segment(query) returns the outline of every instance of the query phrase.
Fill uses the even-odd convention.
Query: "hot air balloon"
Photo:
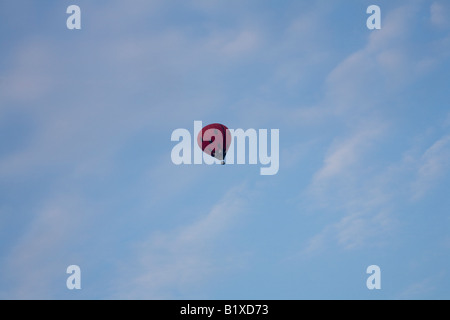
[[[225,161],[226,154],[231,143],[231,134],[228,128],[222,124],[214,123],[215,124],[210,124],[202,128],[198,135],[197,140],[198,144],[202,151],[211,156],[219,160],[221,160],[221,164],[224,165]]]

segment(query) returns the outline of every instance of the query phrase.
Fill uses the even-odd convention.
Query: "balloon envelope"
[[[224,160],[229,147],[231,143],[231,134],[228,128],[224,125],[217,123],[206,125],[199,133],[197,139],[198,144],[202,151],[213,157],[214,157],[220,160]]]

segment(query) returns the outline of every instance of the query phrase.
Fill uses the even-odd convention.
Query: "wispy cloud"
[[[316,207],[332,207],[337,216],[329,216],[332,221],[326,225],[314,236],[309,239],[304,250],[305,253],[317,253],[329,247],[337,246],[346,250],[360,248],[366,246],[381,246],[386,244],[392,231],[401,226],[398,210],[402,203],[408,203],[411,199],[416,202],[421,199],[447,175],[450,169],[450,139],[449,135],[444,135],[421,152],[419,147],[415,144],[411,149],[404,151],[397,162],[392,162],[386,167],[382,167],[370,174],[360,171],[356,162],[351,163],[348,171],[342,170],[338,156],[335,164],[327,164],[317,172],[310,187],[316,203]],[[341,151],[353,144],[343,144]],[[336,169],[329,171],[323,169],[329,167]],[[359,166],[367,161],[363,159]],[[360,152],[360,148],[355,148]]]
[[[135,255],[130,262],[122,266],[130,276],[122,279],[121,287],[117,288],[117,296],[125,298],[151,298],[155,299],[174,298],[183,298],[187,294],[196,294],[205,295],[196,292],[196,285],[202,284],[214,274],[226,272],[230,268],[239,267],[239,263],[231,258],[224,256],[225,252],[217,252],[218,248],[223,246],[227,238],[225,232],[238,222],[246,204],[245,194],[243,186],[237,186],[228,192],[210,209],[208,213],[195,222],[165,233],[153,234],[150,239],[136,245]],[[225,260],[230,259],[234,262],[229,265],[219,265]]]
[[[431,4],[430,9],[431,23],[435,26],[439,28],[445,29],[450,27],[450,23],[448,20],[448,16],[450,13],[450,6],[448,2],[446,1],[435,1]]]
[[[402,299],[406,300],[417,299],[423,300],[432,295],[433,292],[439,288],[438,283],[444,280],[446,275],[446,271],[442,271],[442,272],[435,274],[430,275],[418,280],[412,281],[401,292],[397,294],[396,299]]]
[[[254,50],[256,50],[258,45],[260,41],[260,37],[256,33],[249,30],[244,30],[239,33],[236,37],[224,45],[222,49],[223,52],[228,55],[233,56],[239,55],[252,52]]]
[[[12,299],[46,299],[57,298],[57,292],[54,288],[64,288],[64,277],[67,266],[74,263],[70,258],[73,254],[69,249],[71,240],[73,244],[84,237],[80,230],[80,225],[85,223],[85,216],[77,200],[65,198],[52,201],[34,214],[22,233],[15,243],[11,243],[2,267],[2,277],[8,278],[7,287],[12,289],[3,293],[3,298]]]
[[[56,80],[52,75],[52,62],[56,59],[47,43],[43,38],[35,37],[23,43],[16,48],[16,53],[11,60],[9,68],[2,75],[0,79],[0,99],[4,101],[0,109],[0,113],[7,108],[9,102],[20,102],[24,105],[34,104],[35,101],[40,99],[54,90],[56,84]]]
[[[418,161],[417,177],[413,185],[413,199],[418,199],[424,195],[437,181],[447,174],[450,168],[450,134],[442,137],[431,145],[423,154]]]
[[[368,149],[374,142],[375,138],[379,137],[383,132],[383,124],[378,127],[374,127],[372,130],[370,127],[362,129],[354,134],[349,138],[336,144],[330,148],[329,154],[325,158],[323,167],[313,176],[312,187],[315,188],[321,185],[328,184],[329,180],[339,176],[343,176],[347,178],[351,175],[355,165],[361,157],[364,151]]]
[[[378,247],[387,243],[385,240],[381,240],[386,233],[392,229],[394,222],[390,211],[383,211],[379,212],[365,211],[349,213],[343,216],[338,222],[328,225],[320,232],[309,239],[303,251],[306,254],[316,254],[330,248],[335,248],[347,250],[351,250],[370,247]]]
[[[327,214],[331,222],[325,225],[316,235],[309,239],[304,251],[306,253],[320,252],[330,246],[342,248],[347,250],[360,248],[367,245],[379,246],[385,243],[384,238],[395,224],[395,219],[392,215],[392,208],[389,192],[386,188],[389,184],[390,177],[388,172],[391,169],[381,169],[381,173],[373,175],[373,169],[367,170],[370,166],[370,156],[365,156],[383,136],[383,126],[378,127],[362,129],[349,138],[333,145],[330,149],[329,154],[325,157],[323,166],[316,172],[306,193],[311,201],[312,208],[329,208],[334,214]]]
[[[319,232],[308,241],[305,252],[311,253],[331,246],[349,250],[371,245],[383,245],[388,234],[397,223],[395,212],[396,203],[392,200],[394,194],[404,196],[400,190],[394,190],[390,184],[399,184],[395,179],[404,179],[403,160],[383,167],[374,167],[370,157],[385,143],[391,129],[390,120],[385,119],[378,110],[383,110],[382,105],[395,92],[423,74],[424,68],[420,69],[429,58],[430,52],[425,52],[421,55],[410,57],[408,53],[410,45],[409,38],[411,34],[410,22],[419,12],[419,3],[408,3],[389,12],[383,18],[383,29],[368,34],[368,42],[363,48],[351,54],[342,61],[331,71],[326,79],[326,92],[324,100],[319,105],[326,114],[341,118],[344,127],[339,130],[341,137],[333,137],[322,165],[313,175],[307,194],[313,196],[313,208],[331,208],[335,215],[327,214],[331,221],[323,226]],[[342,139],[342,132],[350,132],[347,137]],[[367,118],[372,118],[372,123],[367,123]],[[403,150],[399,150],[398,156],[401,157]]]

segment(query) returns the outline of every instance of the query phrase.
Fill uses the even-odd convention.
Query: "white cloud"
[[[435,26],[439,28],[445,29],[449,27],[450,27],[449,14],[450,16],[450,6],[448,2],[449,1],[434,1],[430,7],[430,9],[431,23]]]
[[[259,37],[256,33],[249,30],[243,30],[233,39],[227,43],[223,47],[223,52],[231,56],[239,55],[252,52],[252,51],[256,50],[260,41]]]
[[[387,100],[397,96],[398,92],[435,68],[446,57],[441,47],[445,46],[446,40],[431,41],[418,48],[413,40],[415,29],[411,22],[416,20],[421,6],[416,2],[412,2],[387,12],[383,17],[383,26],[381,30],[368,31],[367,44],[350,54],[335,65],[324,78],[323,89],[319,89],[321,99],[316,102],[290,107],[268,99],[254,107],[247,104],[243,114],[250,113],[249,118],[257,112],[264,118],[285,123],[290,126],[299,125],[323,124],[337,119],[358,124],[360,120],[371,116],[384,108]],[[327,11],[321,14],[313,10],[310,17],[301,17],[289,26],[283,37],[271,51],[280,56],[285,52],[297,52],[295,58],[288,56],[284,59],[275,63],[275,78],[262,89],[278,86],[281,80],[289,84],[298,84],[304,78],[302,85],[307,86],[308,78],[312,70],[326,73],[323,68],[335,57],[326,55],[330,50],[327,45],[317,40],[317,35],[325,32],[317,25],[325,19]],[[309,31],[312,37],[308,39],[307,45],[300,46],[296,39],[306,35],[301,29]],[[298,49],[303,47],[312,49]]]
[[[315,236],[311,237],[304,252],[313,252],[333,245],[346,249],[354,249],[369,245],[382,245],[389,232],[397,224],[395,212],[396,204],[393,200],[393,195],[404,196],[403,191],[394,187],[402,181],[406,183],[410,182],[414,160],[407,158],[382,168],[374,168],[370,158],[366,157],[380,142],[387,133],[389,121],[377,117],[368,128],[364,119],[371,118],[377,113],[376,108],[400,88],[422,75],[436,62],[429,50],[414,56],[409,53],[411,46],[410,36],[412,35],[411,21],[417,18],[419,7],[417,2],[389,11],[383,19],[382,29],[370,33],[366,46],[348,56],[331,71],[327,77],[325,98],[318,104],[324,113],[334,115],[334,122],[338,115],[348,127],[356,128],[355,133],[346,139],[334,137],[332,144],[324,158],[323,166],[316,171],[307,192],[313,204],[313,208],[328,208],[335,212],[334,216],[328,215],[332,221],[322,227]],[[419,175],[421,180],[434,179],[446,164],[447,154],[443,147],[448,145],[446,139],[431,148],[423,157]]]
[[[337,236],[337,243],[346,249],[353,249],[365,246],[378,246],[385,243],[379,237],[387,232],[392,224],[392,220],[388,212],[386,211],[377,213],[375,212],[367,214],[356,213],[345,216],[335,225]]]
[[[55,288],[65,288],[64,278],[66,267],[74,262],[69,258],[72,254],[68,248],[69,241],[76,242],[82,238],[79,227],[85,215],[80,208],[78,201],[66,198],[53,201],[33,215],[28,225],[18,238],[15,244],[11,244],[5,264],[2,269],[2,277],[8,278],[11,285],[9,291],[3,293],[7,299],[48,299],[56,296]],[[59,285],[57,280],[62,281]]]
[[[381,30],[370,32],[369,41],[366,48],[368,52],[377,52],[400,45],[404,45],[407,41],[408,37],[411,33],[413,24],[412,21],[418,15],[420,8],[418,2],[411,1],[408,4],[401,6],[389,11],[384,15]]]
[[[446,271],[442,271],[442,272],[417,280],[411,283],[399,293],[397,295],[396,299],[403,299],[407,300],[416,299],[427,299],[427,296],[430,296],[438,287],[437,283],[439,283],[443,281],[446,275]]]
[[[362,248],[383,246],[385,244],[386,234],[392,229],[395,224],[395,220],[391,217],[391,212],[386,210],[378,212],[374,209],[369,208],[364,211],[357,212],[349,211],[337,222],[328,224],[318,233],[308,240],[302,252],[306,254],[314,254],[319,253],[323,250],[330,248],[337,248],[347,250],[353,250]]]
[[[351,137],[332,146],[328,154],[324,160],[324,165],[314,175],[312,183],[312,188],[327,184],[330,179],[342,177],[346,178],[354,172],[355,165],[360,160],[362,155],[374,141],[377,138],[383,133],[384,126],[380,124],[376,124],[360,130],[352,135]]]
[[[121,278],[121,286],[117,287],[116,296],[123,298],[137,298],[168,299],[176,297],[177,293],[184,294],[188,292],[195,294],[196,285],[202,284],[216,272],[226,272],[228,268],[234,268],[239,267],[240,263],[232,258],[225,256],[226,252],[216,252],[218,246],[223,247],[227,237],[225,233],[240,219],[246,202],[244,188],[241,186],[233,188],[223,196],[221,200],[204,216],[197,221],[169,232],[152,235],[149,240],[136,245],[136,256],[128,263],[124,263],[123,268],[129,276]],[[229,259],[233,260],[230,266],[220,264]]]
[[[367,171],[370,160],[363,155],[369,151],[374,143],[383,133],[382,126],[361,130],[348,139],[334,145],[324,161],[324,165],[316,172],[308,189],[307,193],[312,201],[313,208],[326,207],[335,213],[328,216],[331,222],[324,225],[319,232],[308,240],[303,252],[311,254],[322,250],[328,247],[336,247],[348,250],[360,248],[366,246],[379,246],[384,244],[386,236],[395,224],[395,220],[392,215],[389,192],[386,187],[389,183],[390,175],[387,171],[377,175],[373,175]]]
[[[4,100],[3,107],[7,106],[8,101],[16,101],[35,104],[35,101],[43,97],[54,90],[56,80],[52,75],[52,61],[54,61],[55,57],[47,43],[44,39],[38,38],[33,38],[19,46],[16,50],[13,60],[10,65],[10,69],[1,76],[0,97]]]
[[[424,151],[420,153],[415,144],[411,150],[406,151],[399,161],[382,168],[371,175],[359,170],[356,162],[350,163],[348,172],[341,164],[340,154],[348,154],[357,160],[355,153],[361,152],[359,146],[351,138],[329,156],[329,160],[315,176],[314,182],[310,186],[316,207],[326,206],[336,212],[336,216],[330,216],[331,222],[327,224],[315,235],[309,239],[303,251],[305,253],[315,253],[330,247],[337,247],[348,250],[360,248],[366,246],[377,246],[384,245],[389,238],[390,232],[401,225],[396,211],[400,203],[409,199],[419,200],[433,187],[448,174],[450,167],[450,136],[445,134]]]
[[[219,107],[220,94],[209,87],[195,95],[180,83],[186,72],[191,72],[215,54],[211,52],[207,40],[200,46],[196,39],[189,39],[182,31],[170,31],[152,34],[145,38],[141,36],[109,38],[99,40],[98,46],[92,46],[89,50],[89,56],[99,60],[91,67],[93,77],[87,77],[83,72],[75,73],[73,67],[78,65],[77,57],[83,57],[87,52],[84,46],[74,46],[73,59],[70,64],[55,56],[67,42],[57,44],[47,39],[26,39],[20,47],[12,50],[15,57],[8,72],[2,79],[5,85],[0,86],[1,108],[7,106],[7,102],[27,102],[21,104],[22,111],[32,119],[33,134],[23,147],[3,156],[0,160],[0,175],[26,175],[38,168],[60,165],[67,165],[77,173],[88,173],[103,172],[111,167],[114,153],[122,146],[124,141],[144,128],[149,137],[162,127],[170,124],[165,120],[169,118],[175,123],[191,124],[193,119],[201,119],[203,115]],[[72,81],[78,83],[74,89]],[[150,152],[157,151],[148,146]],[[244,40],[249,35],[244,32]],[[41,99],[47,95],[45,103]]]
[[[426,150],[421,157],[418,162],[417,176],[416,180],[413,184],[413,199],[419,199],[440,179],[450,170],[450,134],[442,137]]]
[[[411,40],[414,30],[412,23],[417,17],[419,10],[418,3],[412,2],[388,12],[383,19],[383,25],[381,30],[374,31],[369,33],[367,46],[353,53],[345,59],[332,70],[327,78],[327,102],[332,105],[337,112],[346,115],[350,113],[366,111],[375,107],[379,103],[396,93],[398,89],[410,84],[421,76],[430,71],[438,62],[430,42],[418,49]],[[413,55],[410,51],[417,51]]]

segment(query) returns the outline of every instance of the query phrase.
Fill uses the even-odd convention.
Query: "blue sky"
[[[0,7],[0,299],[448,299],[450,283],[450,173],[450,59],[450,4],[447,0],[346,1],[218,1],[34,1],[1,1]],[[230,128],[280,129],[280,167],[277,176],[260,176],[260,165],[173,165],[169,154],[176,143],[170,140],[172,131],[180,127],[193,131],[194,120],[223,123]],[[82,30],[66,29],[66,7],[79,4],[82,12]],[[66,289],[66,268],[73,263],[81,267],[82,290]],[[382,14],[382,30],[367,30],[367,6],[379,4]],[[381,268],[381,290],[366,289],[366,267],[375,264]]]

